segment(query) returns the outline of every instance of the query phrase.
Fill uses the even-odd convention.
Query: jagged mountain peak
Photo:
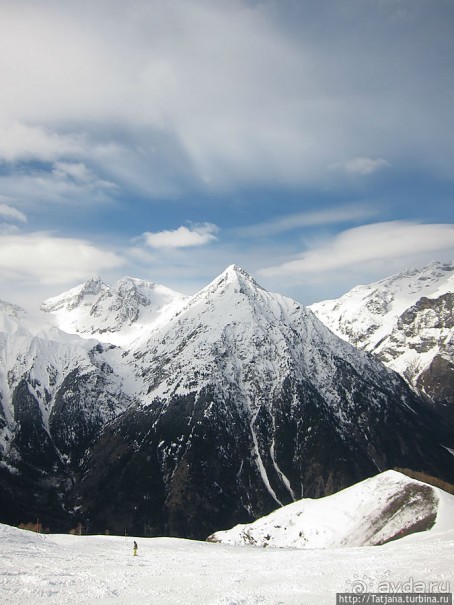
[[[0,313],[5,314],[6,316],[16,320],[17,319],[24,319],[27,315],[27,311],[20,306],[0,299]]]
[[[266,404],[290,375],[296,371],[318,387],[328,391],[336,371],[334,367],[329,367],[333,360],[332,349],[345,363],[357,365],[365,376],[382,372],[384,368],[337,337],[308,309],[291,299],[264,289],[247,272],[232,264],[207,286],[195,295],[157,330],[144,339],[135,341],[133,356],[139,369],[137,376],[145,377],[141,398],[147,405],[157,397],[166,398],[203,390],[208,385],[234,384],[243,392],[245,404],[253,409]],[[392,374],[383,379],[393,381]],[[331,400],[336,407],[335,397]],[[332,392],[326,398],[331,399]]]
[[[370,284],[357,286],[339,298],[315,303],[309,307],[326,325],[338,335],[367,350],[371,350],[392,330],[401,314],[423,297],[434,299],[454,290],[454,262],[440,262],[436,261],[418,269],[410,269]]]
[[[87,297],[93,297],[97,296],[102,292],[108,291],[108,287],[99,276],[97,277],[91,278],[84,282],[59,295],[46,299],[41,305],[41,310],[45,312],[53,312],[62,309],[69,311],[73,310],[83,303],[85,304]]]
[[[160,285],[153,282],[130,276],[124,276],[117,281],[110,289],[115,290],[129,289],[146,288],[152,290],[158,287],[165,287]]]
[[[218,277],[225,276],[231,279],[245,279],[250,281],[256,283],[253,277],[246,271],[237,264],[231,264],[225,269],[223,273]]]
[[[235,264],[231,264],[202,291],[214,292],[214,289],[221,288],[221,289],[230,284],[239,287],[243,287],[264,290],[247,271]]]
[[[453,279],[454,275],[454,261],[434,261],[422,267],[412,268],[405,270],[390,277],[380,280],[377,284],[388,284],[408,279],[412,282],[410,288],[419,290],[431,284],[446,280]],[[420,286],[413,285],[413,281]]]
[[[206,286],[187,300],[185,305],[178,312],[174,318],[170,318],[169,325],[173,322],[181,323],[183,319],[187,322],[206,323],[208,327],[216,332],[228,326],[237,325],[239,331],[246,332],[254,329],[259,325],[263,326],[271,324],[277,329],[283,327],[287,318],[290,322],[290,316],[296,311],[303,309],[297,302],[277,294],[271,293],[258,284],[253,277],[238,265],[232,264]]]
[[[106,285],[100,278],[92,279],[58,296],[46,300],[41,306],[41,310],[52,315],[58,327],[69,333],[76,333],[86,338],[93,337],[116,344],[123,344],[136,338],[144,329],[149,328],[166,312],[175,305],[179,306],[188,297],[162,285],[125,275],[112,286]]]
[[[188,300],[187,307],[195,307],[203,301],[207,302],[222,299],[228,305],[228,299],[232,297],[239,298],[238,295],[242,298],[246,297],[250,300],[255,299],[259,296],[268,294],[266,290],[256,282],[254,278],[243,269],[236,264],[232,264],[225,269],[222,273],[215,278],[205,287]]]
[[[123,301],[131,301],[135,300],[138,305],[145,307],[152,306],[160,302],[160,298],[164,296],[172,297],[179,294],[164,286],[153,282],[129,276],[125,276],[116,282],[110,289],[109,293],[111,297],[115,297]]]

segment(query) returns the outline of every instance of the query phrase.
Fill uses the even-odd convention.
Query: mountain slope
[[[126,522],[137,530],[205,538],[214,528],[253,519],[304,495],[315,497],[329,494],[379,471],[399,465],[451,476],[452,456],[442,445],[450,445],[435,427],[430,413],[399,376],[371,357],[336,337],[309,311],[290,299],[265,291],[249,275],[234,265],[196,295],[149,339],[138,341],[123,361],[143,384],[137,395],[141,403],[110,424],[91,451],[79,489],[81,509],[94,522],[117,528]]]
[[[332,331],[361,349],[371,352],[387,365],[399,373],[412,385],[436,402],[441,410],[445,407],[446,415],[451,414],[454,403],[454,316],[453,312],[454,298],[454,263],[443,263],[435,262],[421,269],[408,271],[366,286],[358,286],[340,298],[311,305],[311,309]]]
[[[421,531],[437,531],[438,527],[454,530],[454,497],[439,489],[407,477],[394,471],[387,471],[330,496],[316,500],[304,499],[286,506],[248,525],[240,525],[225,531],[219,531],[209,537],[208,541],[234,545],[244,545],[304,548],[330,548],[378,545]]]

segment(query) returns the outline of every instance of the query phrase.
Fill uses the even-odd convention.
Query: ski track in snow
[[[413,536],[384,546],[319,550],[261,549],[250,546],[236,547],[170,538],[137,538],[140,556],[132,557],[133,538],[96,536],[88,537],[57,535],[46,536],[34,534],[0,525],[2,552],[0,567],[0,602],[12,605],[39,604],[129,604],[135,602],[150,604],[207,604],[211,605],[294,604],[334,605],[336,592],[348,592],[354,582],[363,582],[373,591],[380,582],[404,582],[408,581],[450,583],[451,590],[454,582],[454,532],[432,538]]]

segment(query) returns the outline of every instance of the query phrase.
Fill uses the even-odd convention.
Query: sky
[[[287,295],[305,304],[339,296],[351,288],[436,260],[454,260],[454,2],[448,0],[77,0],[0,0],[0,298],[29,308],[98,274],[109,285],[126,274],[159,283],[188,294],[194,293],[235,262],[269,290]]]

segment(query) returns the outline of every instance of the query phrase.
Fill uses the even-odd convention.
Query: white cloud
[[[142,236],[147,246],[154,248],[180,248],[198,246],[204,245],[215,240],[218,229],[215,225],[207,223],[201,225],[197,225],[190,228],[182,226],[175,230],[166,230],[154,233],[150,232],[146,232]]]
[[[356,157],[349,160],[342,165],[335,164],[336,167],[342,167],[348,174],[370,175],[382,169],[390,166],[390,163],[386,160],[382,158],[374,159],[366,157]]]
[[[5,204],[0,203],[0,217],[10,220],[22,222],[27,222],[27,218],[25,214],[17,209]]]
[[[61,156],[78,154],[82,153],[86,147],[83,140],[83,136],[72,134],[60,134],[40,125],[29,126],[17,120],[0,122],[0,158],[9,162],[31,159],[38,159],[42,161],[51,161]]]
[[[339,234],[332,239],[313,247],[297,258],[273,267],[262,268],[259,273],[266,277],[277,276],[290,276],[303,281],[307,275],[313,275],[320,279],[320,274],[331,272],[339,272],[356,267],[363,267],[368,263],[386,262],[393,259],[398,259],[409,266],[413,264],[412,259],[417,258],[424,254],[435,254],[451,249],[454,255],[454,225],[448,224],[419,224],[403,221],[394,221],[367,225],[347,230]]]
[[[86,207],[97,203],[111,202],[112,196],[117,194],[119,188],[113,183],[100,177],[83,163],[57,162],[51,165],[51,171],[38,168],[26,170],[21,169],[0,176],[0,187],[6,199],[14,199],[16,205],[27,210],[37,211],[37,205],[48,213],[48,205],[57,204],[84,206]]]
[[[363,221],[377,215],[379,211],[379,207],[375,206],[374,208],[366,204],[352,204],[348,205],[324,209],[319,211],[303,212],[277,217],[271,220],[235,230],[239,235],[251,237],[266,237],[293,230],[298,228],[331,225],[352,221]]]
[[[83,240],[68,238],[59,238],[40,233],[26,235],[8,235],[0,236],[0,269],[3,280],[29,280],[34,283],[49,284],[57,284],[72,283],[105,270],[121,266],[124,262],[122,258],[110,251],[99,248]]]
[[[91,187],[95,187],[98,189],[116,189],[116,185],[114,183],[98,178],[96,174],[82,162],[64,162],[60,161],[55,163],[53,166],[53,175],[59,179],[63,180],[67,179],[80,184]]]
[[[53,167],[53,173],[57,176],[61,178],[65,178],[70,177],[77,181],[90,182],[94,180],[94,174],[84,163],[80,162],[76,163],[64,162],[56,162]]]

